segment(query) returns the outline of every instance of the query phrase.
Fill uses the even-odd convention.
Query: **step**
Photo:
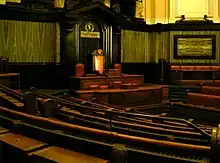
[[[187,100],[185,99],[173,98],[171,98],[170,101],[173,102],[182,101],[183,102]]]
[[[169,94],[177,95],[175,94],[179,95],[179,94],[183,95],[187,95],[187,92],[169,92]]]

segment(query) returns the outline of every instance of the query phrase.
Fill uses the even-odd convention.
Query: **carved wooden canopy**
[[[107,6],[102,3],[98,1],[95,2],[87,3],[83,5],[78,6],[71,10],[67,11],[66,16],[70,18],[81,18],[90,15],[96,17],[97,17],[102,20],[107,21],[107,23],[116,24],[125,24],[130,22],[123,16],[119,13],[113,12],[113,10]]]

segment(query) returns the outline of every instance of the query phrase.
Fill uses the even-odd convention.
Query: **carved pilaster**
[[[73,32],[74,25],[76,24],[76,20],[67,20],[65,23],[65,31],[69,33]]]

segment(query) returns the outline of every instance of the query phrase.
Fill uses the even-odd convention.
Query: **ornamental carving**
[[[137,18],[144,18],[144,6],[142,0],[137,0],[136,3],[136,15],[135,13],[136,17]]]
[[[57,8],[64,8],[65,0],[54,0],[54,7]]]
[[[67,10],[73,9],[76,5],[80,3],[80,0],[66,0],[66,6]]]
[[[45,4],[37,3],[29,3],[31,4],[27,4],[26,7],[28,10],[42,11],[45,11],[43,12],[48,11],[48,9],[46,5]]]

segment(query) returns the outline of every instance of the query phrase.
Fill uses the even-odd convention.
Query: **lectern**
[[[103,74],[104,70],[104,63],[105,59],[104,57],[104,53],[102,49],[97,49],[99,50],[95,50],[92,52],[93,58],[93,70],[99,73],[99,74]]]

